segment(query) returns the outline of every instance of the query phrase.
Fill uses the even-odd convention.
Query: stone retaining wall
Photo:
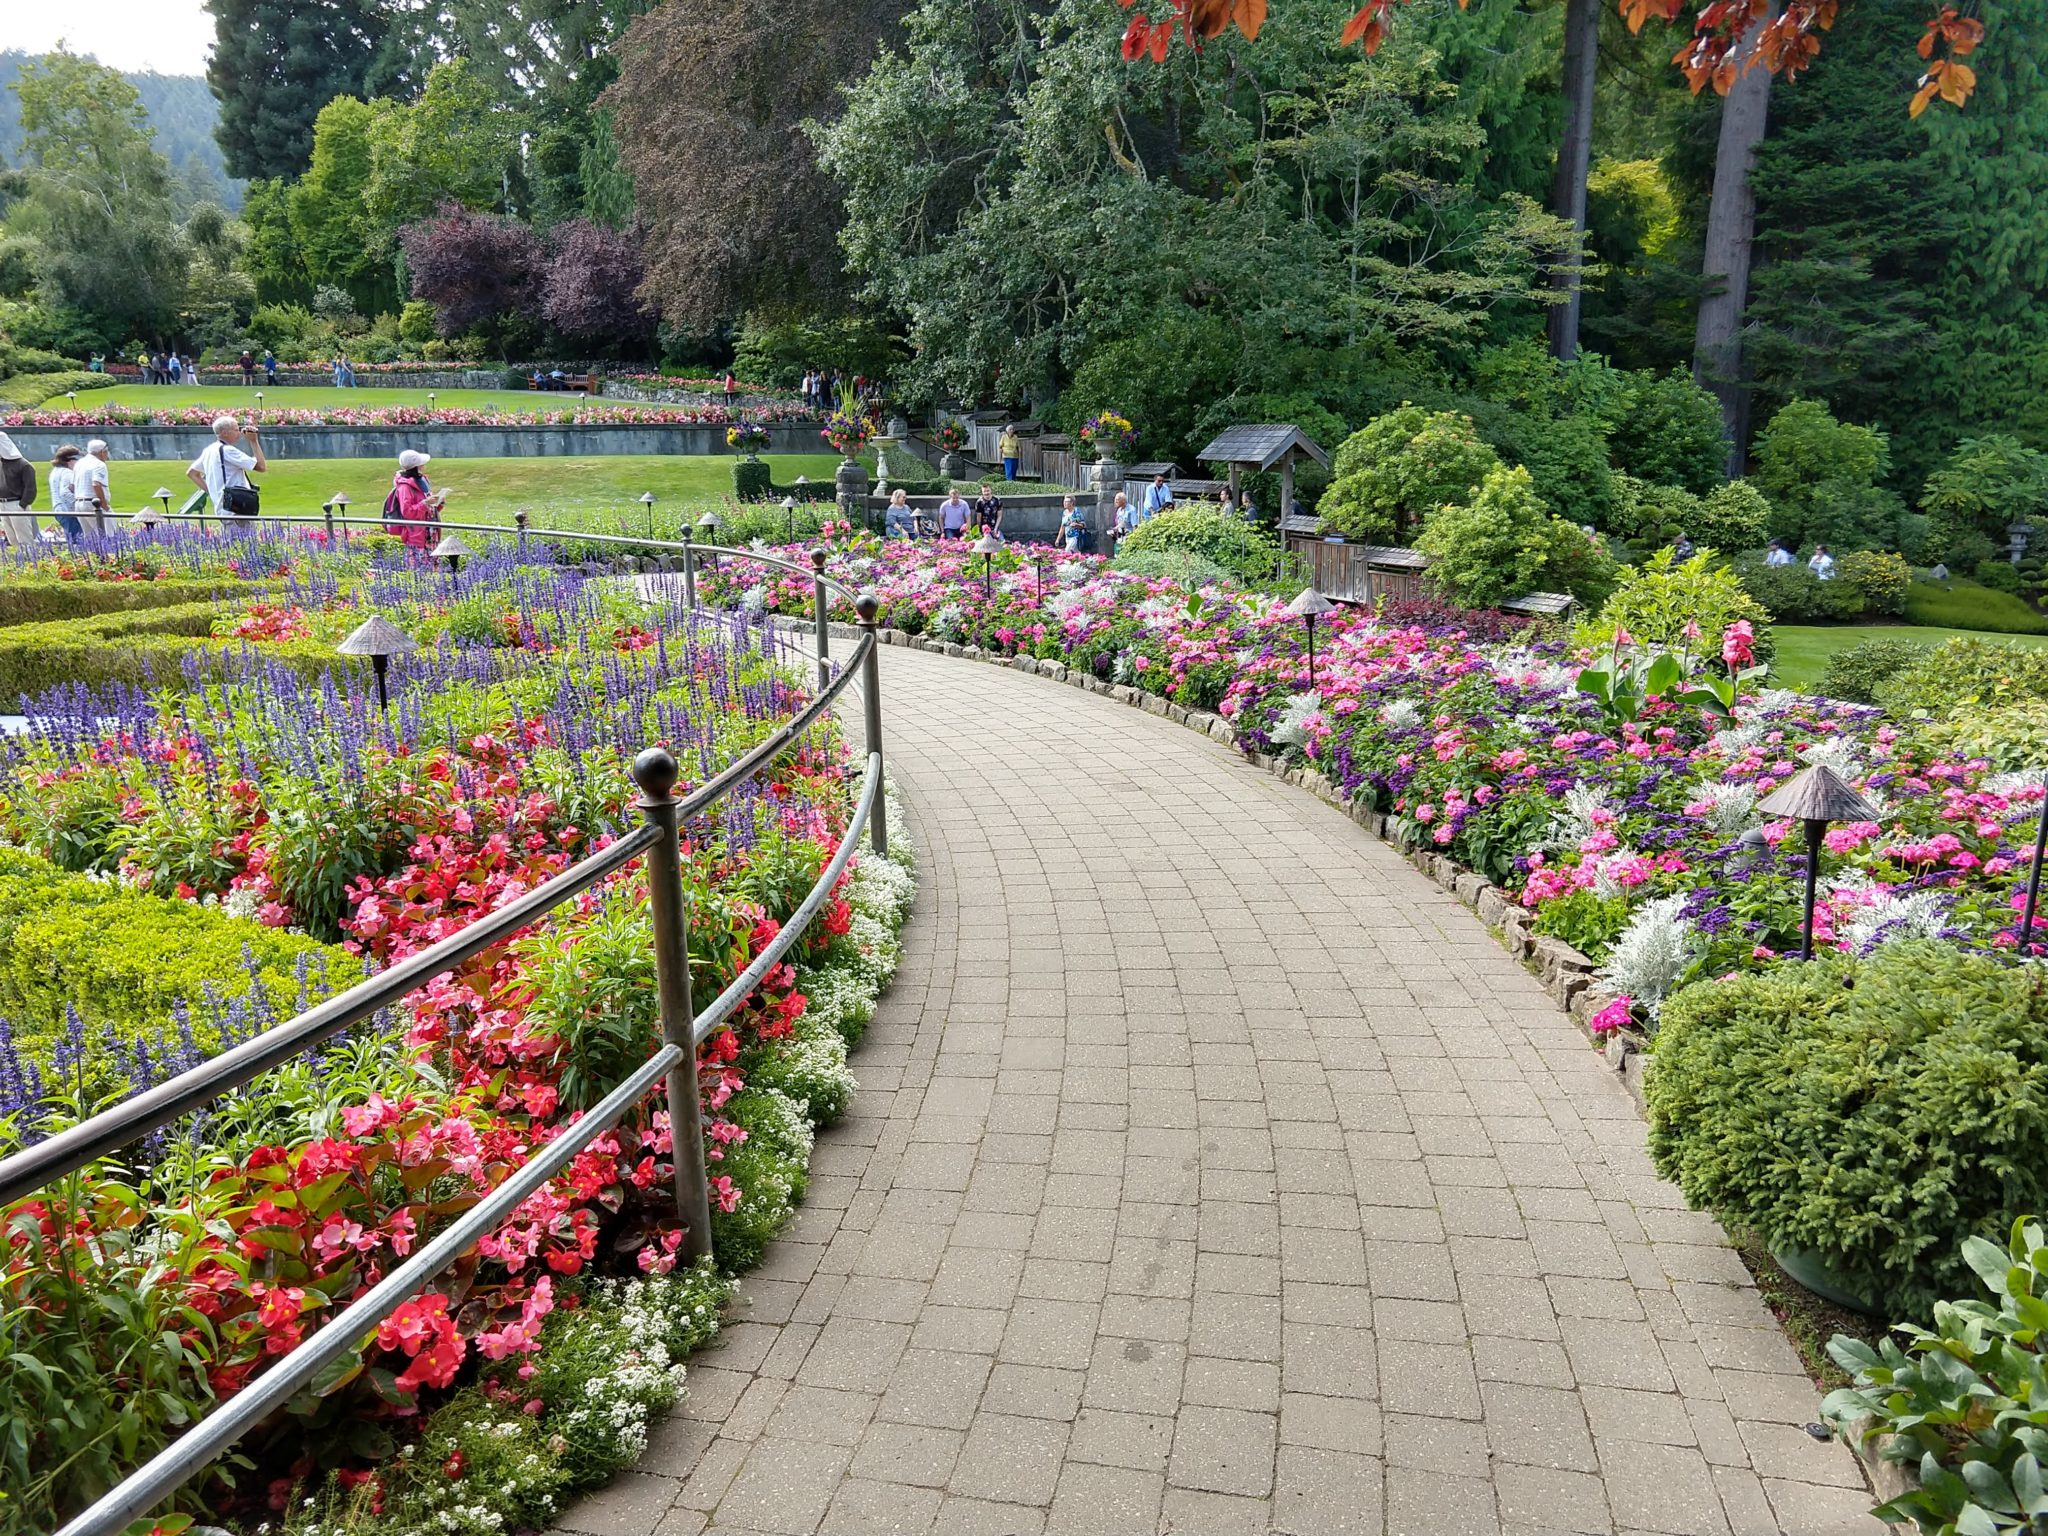
[[[492,458],[634,455],[688,456],[729,455],[724,425],[625,424],[562,426],[469,426],[429,425],[412,427],[280,426],[265,429],[263,439],[268,455],[279,460],[340,459],[394,459],[403,448],[419,448],[439,458]],[[94,437],[107,441],[115,460],[192,460],[213,438],[206,426],[100,426],[72,428],[16,427],[10,432],[23,454],[46,465],[59,443],[83,444]],[[812,423],[770,423],[768,453],[821,453],[826,451]]]

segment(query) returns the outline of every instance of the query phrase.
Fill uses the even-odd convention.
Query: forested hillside
[[[228,178],[221,152],[213,136],[219,110],[203,76],[164,75],[138,71],[125,76],[138,91],[155,135],[155,147],[171,163],[176,195],[181,206],[209,200],[239,211],[243,196],[242,184]],[[0,52],[0,162],[16,163],[21,147],[18,102],[12,86],[30,55],[16,51]]]

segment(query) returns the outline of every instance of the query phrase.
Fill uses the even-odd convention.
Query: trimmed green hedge
[[[46,623],[207,602],[237,602],[274,589],[275,582],[256,582],[235,578],[134,581],[60,580],[53,578],[25,578],[0,582],[0,627]]]
[[[95,687],[118,683],[139,686],[180,686],[184,658],[198,654],[216,672],[225,659],[239,654],[245,642],[211,636],[211,627],[222,610],[210,600],[43,623],[19,624],[0,630],[0,708],[61,685],[80,684]],[[329,669],[354,670],[363,664],[337,655],[331,646],[314,640],[262,644],[263,656],[310,675]]]
[[[205,1018],[205,998],[242,999],[259,982],[280,1019],[297,1010],[302,958],[325,985],[308,985],[318,997],[340,991],[363,978],[362,962],[342,948],[195,903],[135,891],[104,880],[73,874],[21,849],[0,849],[0,1013],[14,1028],[17,1046],[48,1065],[51,1048],[64,1032],[66,1007],[74,1008],[87,1027],[88,1042],[110,1032],[125,1042],[177,1039],[172,1010],[181,999],[192,1007],[195,1044],[209,1053],[222,1043]],[[103,1091],[121,1081],[112,1061],[89,1065],[90,1086]]]
[[[115,376],[81,369],[37,374],[20,374],[0,381],[0,400],[25,409],[37,408],[54,398],[72,391],[83,392],[113,387],[121,381]]]
[[[1651,1158],[1693,1204],[1753,1230],[1776,1251],[1807,1250],[1892,1317],[1918,1316],[1968,1284],[1961,1248],[1968,1236],[2000,1237],[2018,1215],[2048,1208],[2048,993],[2041,973],[1930,941],[1900,941],[1860,961],[1833,957],[1686,987],[1665,1002],[1647,1087]]]

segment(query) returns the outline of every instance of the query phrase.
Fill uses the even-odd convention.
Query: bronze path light
[[[986,606],[992,599],[992,556],[1004,547],[991,531],[985,531],[971,548],[971,552],[983,554],[984,560],[984,601]]]
[[[1796,775],[1756,807],[1765,816],[1798,820],[1804,825],[1807,857],[1804,891],[1801,960],[1812,959],[1818,865],[1826,829],[1831,822],[1871,821],[1877,819],[1876,810],[1829,765],[1817,764]]]
[[[645,510],[647,530],[647,536],[651,541],[655,535],[653,510],[657,500],[652,490],[643,493],[639,500]]]
[[[452,579],[458,576],[462,559],[473,555],[474,551],[455,534],[449,533],[444,536],[429,553],[431,559],[448,561]]]
[[[1311,691],[1316,687],[1314,638],[1316,616],[1333,610],[1337,605],[1311,586],[1304,589],[1284,610],[1288,615],[1303,619],[1306,624],[1309,683]]]
[[[379,615],[371,615],[336,647],[339,654],[350,656],[365,656],[371,660],[381,711],[388,711],[387,673],[391,657],[408,653],[417,648],[410,636]]]

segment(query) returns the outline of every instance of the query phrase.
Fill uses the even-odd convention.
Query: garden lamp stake
[[[794,495],[786,495],[782,503],[782,507],[788,515],[788,540],[793,544],[796,540],[796,508],[797,504]]]
[[[2032,859],[2027,884],[2018,948],[2020,954],[2025,955],[2029,948],[2037,907],[2044,853],[2048,853],[2048,797],[2044,797],[2041,814],[2038,819]]]
[[[1804,885],[1801,960],[1812,960],[1817,894],[1817,873],[1828,824],[1837,821],[1875,821],[1878,812],[1827,764],[1816,764],[1799,774],[1758,804],[1757,811],[1767,816],[1800,820],[1804,825],[1807,857]]]
[[[415,642],[404,632],[380,616],[372,614],[337,646],[337,654],[367,657],[371,662],[376,684],[380,713],[388,714],[387,675],[390,657],[415,650]]]
[[[1336,605],[1311,586],[1305,588],[1287,607],[1286,613],[1304,619],[1306,626],[1309,684],[1312,692],[1316,685],[1314,630],[1316,616],[1334,610]]]
[[[639,499],[646,512],[647,534],[650,541],[654,539],[655,533],[653,511],[656,500],[655,494],[647,490]]]

